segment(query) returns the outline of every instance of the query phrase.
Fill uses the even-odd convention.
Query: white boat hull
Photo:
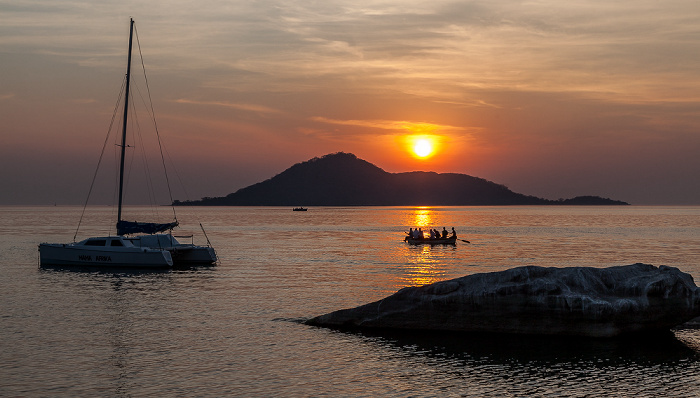
[[[119,248],[82,246],[74,244],[57,244],[43,243],[39,245],[40,259],[40,265],[105,267],[127,267],[150,268],[168,268],[173,266],[173,261],[170,253],[165,250],[155,250],[147,248],[124,247]]]

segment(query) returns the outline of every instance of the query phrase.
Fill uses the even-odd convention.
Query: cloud
[[[373,129],[388,130],[404,133],[408,132],[414,134],[431,134],[452,132],[465,130],[460,127],[421,122],[383,120],[336,120],[323,117],[312,117],[311,120],[318,122],[330,124],[365,127]]]
[[[279,110],[260,105],[253,104],[237,103],[224,102],[210,101],[200,101],[185,99],[178,99],[172,102],[183,104],[189,104],[209,106],[214,106],[231,108],[239,110],[246,111],[261,113],[279,114],[284,112]]]

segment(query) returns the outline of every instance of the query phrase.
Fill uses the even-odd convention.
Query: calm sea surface
[[[0,396],[140,397],[145,396],[192,397],[253,396],[434,397],[461,396],[657,397],[662,396],[700,396],[700,330],[685,327],[654,338],[611,340],[567,339],[423,333],[403,334],[346,333],[299,324],[299,320],[377,300],[405,287],[525,265],[605,267],[639,262],[675,266],[700,280],[700,207],[625,207],[312,208],[307,212],[292,212],[290,208],[177,208],[183,234],[196,232],[195,243],[205,243],[198,226],[201,221],[222,262],[215,267],[159,272],[98,272],[38,268],[37,244],[41,242],[72,242],[81,207],[0,207]],[[410,247],[402,242],[405,231],[414,226],[455,227],[463,240],[454,247]],[[110,207],[91,207],[87,211],[77,239],[108,233],[115,211]],[[128,208],[130,218],[149,218],[153,208]],[[156,210],[167,217],[168,208]]]

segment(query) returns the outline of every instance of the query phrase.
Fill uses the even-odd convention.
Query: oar
[[[470,241],[461,239],[458,239],[466,243],[469,243],[470,245]]]

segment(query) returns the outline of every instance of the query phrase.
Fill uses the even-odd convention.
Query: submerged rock
[[[638,264],[602,268],[582,267],[562,268],[529,266],[515,268],[499,272],[475,274],[419,287],[407,287],[381,300],[354,308],[341,310],[310,319],[305,323],[317,326],[487,332],[612,337],[623,333],[666,330],[700,316],[700,293],[691,276],[673,267]]]

